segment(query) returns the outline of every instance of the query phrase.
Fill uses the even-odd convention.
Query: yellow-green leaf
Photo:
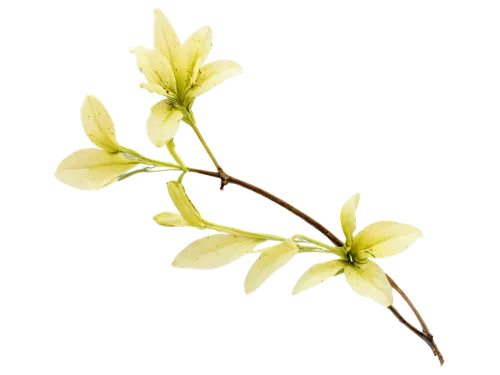
[[[345,261],[338,259],[326,259],[315,262],[305,269],[297,278],[290,294],[293,296],[298,296],[312,288],[314,288],[323,283],[338,276],[339,271],[342,271],[346,263]]]
[[[174,178],[168,178],[165,182],[165,188],[171,203],[174,207],[182,216],[191,228],[204,228],[205,226],[203,213],[197,206],[190,196],[186,186],[181,182]]]
[[[185,229],[189,228],[189,224],[184,219],[180,213],[172,209],[166,210],[160,210],[154,213],[152,217],[153,222],[158,225],[163,229]]]
[[[392,288],[384,272],[375,262],[369,260],[363,264],[347,264],[344,269],[346,280],[355,292],[363,296],[370,298],[386,307],[391,306],[393,302]]]
[[[356,229],[356,218],[355,213],[359,203],[360,198],[360,194],[358,193],[349,198],[342,208],[341,213],[341,223],[343,231],[346,237],[346,245],[351,246],[353,238],[353,234]]]
[[[287,265],[300,251],[296,244],[289,240],[279,242],[262,249],[250,266],[243,279],[243,283],[242,288],[245,295],[251,294],[263,287],[265,283],[281,269]]]
[[[112,154],[100,149],[82,149],[71,154],[60,163],[55,173],[55,177],[62,182],[70,186],[83,190],[98,190],[116,181],[119,176],[133,168],[140,163],[134,160],[129,160],[119,153]]]
[[[120,147],[116,141],[116,136],[113,122],[109,114],[101,101],[92,95],[88,95],[84,100],[80,113],[82,125],[87,136],[96,146],[101,148],[106,151],[112,153],[119,151]]]
[[[422,232],[417,228],[410,225],[389,221],[379,221],[368,226],[358,233],[354,238],[352,248],[353,254],[358,254],[364,251],[369,256],[376,258],[383,258],[395,255],[405,250],[415,242],[418,238],[422,237]]]
[[[255,246],[264,241],[250,237],[230,234],[216,234],[199,239],[193,242],[177,255],[171,266],[181,268],[201,269],[206,270],[221,267],[230,263],[238,259],[243,256],[252,252]]]

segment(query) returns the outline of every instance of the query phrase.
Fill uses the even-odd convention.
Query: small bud
[[[159,225],[169,227],[181,227],[188,226],[188,224],[181,215],[175,213],[167,212],[163,212],[154,216],[153,218]]]
[[[185,192],[184,187],[177,181],[169,181],[167,185],[170,196],[174,204],[179,212],[183,218],[189,225],[200,229],[204,229],[206,227],[201,216],[190,200]]]

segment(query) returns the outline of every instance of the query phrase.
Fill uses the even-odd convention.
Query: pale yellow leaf
[[[125,158],[122,154],[118,153],[112,154],[100,149],[82,149],[71,154],[60,163],[55,173],[55,177],[62,182],[70,186],[83,190],[98,190],[116,181],[119,176],[133,168],[139,164],[139,162]]]
[[[305,269],[297,278],[290,294],[293,296],[298,296],[312,288],[314,288],[323,283],[338,276],[338,272],[342,270],[347,262],[339,259],[327,259],[315,262]]]
[[[342,233],[342,237],[346,246],[352,246],[352,239],[354,234],[358,228],[358,221],[359,211],[361,204],[361,194],[358,190],[349,196],[344,202],[340,208],[338,215],[340,231]]]
[[[115,120],[101,98],[99,98],[95,93],[87,93],[83,98],[81,103],[79,116],[80,118],[80,126],[84,135],[85,135],[92,144],[100,147],[109,152],[118,152],[121,146],[117,139],[118,129]]]
[[[189,227],[189,225],[186,221],[178,211],[171,209],[166,210],[160,210],[154,213],[152,217],[153,222],[158,225],[163,229],[185,229]]]
[[[344,269],[346,280],[355,292],[363,296],[370,298],[386,307],[391,306],[393,302],[392,288],[383,270],[373,261],[367,260],[367,262],[363,264],[356,263],[354,264],[347,264]]]
[[[171,202],[175,209],[179,212],[190,227],[203,229],[205,226],[203,212],[198,208],[196,204],[189,195],[186,185],[174,178],[168,178],[165,182],[165,189]]]
[[[242,288],[245,295],[251,294],[263,287],[265,283],[281,269],[287,265],[300,251],[296,244],[289,240],[276,243],[267,247],[262,249],[250,266],[243,279],[243,283]]]
[[[352,249],[354,255],[359,253],[365,250],[373,255],[375,259],[382,260],[394,257],[406,251],[412,245],[420,239],[424,237],[424,232],[414,224],[410,223],[406,223],[396,219],[382,219],[373,221],[367,224],[355,234]]]
[[[216,270],[237,262],[242,258],[248,256],[254,251],[256,247],[262,244],[262,240],[257,240],[253,238],[244,236],[219,233],[213,232],[197,238],[191,241],[177,252],[172,258],[170,264],[173,269],[188,271],[211,271]]]

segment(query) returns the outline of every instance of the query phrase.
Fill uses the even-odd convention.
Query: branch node
[[[221,183],[220,190],[223,191],[224,187],[229,184],[230,180],[230,176],[226,173],[224,171],[221,167],[218,167],[218,175],[221,181]]]

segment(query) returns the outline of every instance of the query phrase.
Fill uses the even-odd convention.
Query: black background
[[[238,81],[221,97],[212,97],[201,107],[203,124],[217,139],[217,149],[223,151],[227,168],[240,168],[242,176],[256,176],[258,184],[272,184],[274,191],[288,192],[291,200],[303,199],[314,215],[335,217],[335,202],[357,182],[369,195],[369,208],[362,210],[361,215],[412,215],[434,236],[414,257],[404,257],[392,268],[417,291],[416,302],[432,313],[432,325],[441,329],[440,343],[449,344],[451,311],[445,292],[450,286],[446,260],[451,232],[443,205],[436,202],[444,198],[447,170],[443,168],[446,156],[440,147],[446,127],[444,108],[450,84],[450,59],[454,36],[444,24],[447,16],[437,9],[366,9],[362,6],[326,10],[281,4],[236,2],[228,6],[217,2],[196,3],[169,1],[169,14],[177,17],[177,23],[199,23],[202,14],[217,25],[217,55],[222,56],[249,56],[249,81]],[[222,368],[226,362],[280,369],[299,368],[310,371],[353,369],[356,373],[363,370],[433,372],[429,356],[413,337],[403,337],[374,305],[353,305],[340,288],[321,290],[321,297],[307,297],[304,305],[287,305],[287,280],[295,279],[295,274],[284,272],[254,305],[239,305],[239,273],[210,273],[208,281],[200,281],[199,273],[167,273],[167,249],[178,239],[190,239],[189,233],[154,233],[142,222],[154,207],[165,207],[167,203],[159,200],[159,177],[147,177],[144,185],[122,185],[119,193],[106,194],[105,201],[81,201],[78,193],[55,193],[55,185],[47,185],[47,222],[53,228],[46,237],[48,246],[42,253],[46,271],[43,284],[48,309],[58,304],[60,320],[78,316],[83,326],[94,327],[98,337],[102,326],[135,343],[135,334],[161,352],[169,345],[179,345],[178,352],[197,357],[204,368]],[[151,2],[133,2],[125,6],[88,1],[46,26],[65,42],[46,46],[54,58],[54,85],[59,93],[45,150],[46,159],[54,160],[65,144],[78,144],[80,129],[71,129],[70,107],[80,101],[80,87],[103,87],[121,118],[121,135],[128,135],[130,144],[143,142],[135,134],[135,121],[143,118],[143,107],[152,97],[136,97],[135,75],[127,71],[127,59],[118,52],[132,40],[143,40],[144,7],[151,8]],[[302,225],[293,225],[276,209],[265,209],[261,200],[248,200],[245,194],[227,192],[224,200],[217,200],[215,186],[194,178],[193,195],[211,215],[232,216],[235,223],[272,223],[274,231],[302,231]],[[186,159],[198,159],[200,151],[195,141],[186,148]],[[206,349],[215,348],[215,352],[205,358]]]

